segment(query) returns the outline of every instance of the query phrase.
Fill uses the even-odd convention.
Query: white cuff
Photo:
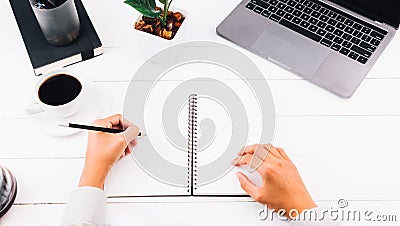
[[[81,225],[90,225],[101,226],[105,225],[105,221],[106,209],[107,198],[104,191],[98,188],[92,187],[79,187],[73,191],[70,195],[68,199],[67,204],[62,222],[62,226]]]

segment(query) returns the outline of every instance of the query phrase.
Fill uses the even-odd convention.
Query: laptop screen
[[[376,21],[383,22],[397,28],[399,27],[400,19],[400,0],[329,0],[345,7],[349,9]]]

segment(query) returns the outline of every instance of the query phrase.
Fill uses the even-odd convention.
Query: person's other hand
[[[92,131],[89,132],[87,145],[85,165],[80,179],[79,186],[89,186],[96,187],[103,189],[106,177],[109,171],[116,161],[121,158],[130,153],[132,149],[137,143],[136,139],[139,132],[139,128],[126,120],[120,115],[114,115],[104,119],[99,119],[94,122],[93,125],[102,127],[118,129],[124,129],[126,131],[116,134]]]
[[[286,154],[284,150],[280,148],[276,148],[269,144],[263,144],[244,147],[238,154],[238,156],[233,162],[234,166],[247,165],[252,169],[256,169],[258,173],[262,176],[263,183],[262,187],[258,187],[252,182],[242,173],[238,172],[237,174],[241,187],[256,201],[262,204],[267,205],[269,209],[274,209],[275,211],[284,210],[286,211],[285,215],[290,218],[296,217],[296,213],[301,213],[307,209],[315,208],[316,205],[306,188],[295,166]],[[294,211],[289,215],[289,214],[292,209]]]

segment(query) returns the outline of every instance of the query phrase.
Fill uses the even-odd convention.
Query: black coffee
[[[52,77],[45,81],[40,87],[38,92],[39,98],[42,102],[49,105],[56,106],[62,105],[70,102],[78,96],[81,91],[82,87],[81,83],[75,78],[71,76],[64,74],[60,74]]]

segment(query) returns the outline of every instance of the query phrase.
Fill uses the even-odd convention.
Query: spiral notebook
[[[148,138],[142,138],[133,153],[134,158],[126,158],[119,162],[111,171],[106,183],[105,189],[110,197],[137,197],[172,196],[210,196],[233,197],[248,196],[241,188],[235,173],[238,171],[245,173],[256,185],[261,185],[261,180],[257,172],[251,172],[247,170],[247,167],[239,168],[231,166],[231,160],[235,157],[243,144],[236,144],[230,148],[221,150],[219,145],[226,145],[221,142],[214,142],[218,145],[209,145],[210,140],[214,139],[212,133],[205,133],[215,129],[208,125],[204,119],[214,106],[207,105],[197,94],[191,94],[187,99],[188,106],[184,110],[182,114],[186,115],[185,120],[181,120],[181,128],[187,129],[187,137],[176,144],[179,145],[185,145],[185,150],[177,148],[174,150],[167,148],[170,152],[160,154],[171,162],[182,166],[177,168],[172,169],[166,164],[155,161],[149,163],[144,161],[157,158],[154,156],[149,158],[149,151],[151,146],[157,144],[164,144],[160,136],[154,136],[151,140]],[[214,114],[219,125],[217,126],[221,133],[227,133],[227,131],[234,131],[229,124],[229,118],[222,114]],[[155,174],[163,175],[162,170],[167,173],[163,176],[154,177]],[[173,180],[185,183],[171,184]],[[177,103],[181,103],[185,97],[180,100],[173,100]],[[149,113],[156,110],[148,109]],[[240,129],[235,131],[240,134]],[[148,169],[154,166],[154,170]],[[210,84],[206,82],[204,85]],[[201,123],[199,119],[203,119]]]

